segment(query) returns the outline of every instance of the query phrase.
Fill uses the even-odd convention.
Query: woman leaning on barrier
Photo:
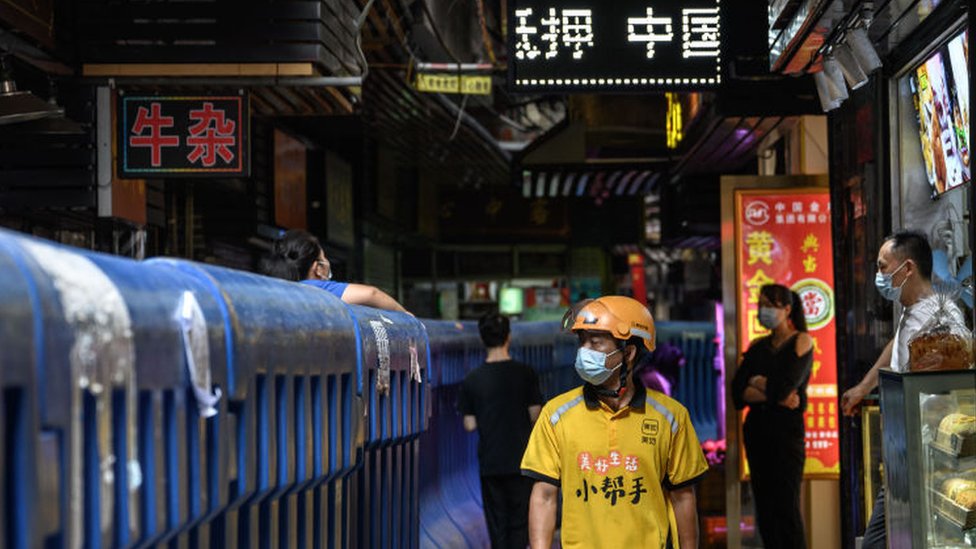
[[[289,230],[274,243],[271,254],[261,261],[261,272],[269,276],[298,282],[325,290],[348,303],[410,314],[407,310],[388,294],[373,286],[369,285],[332,281],[331,266],[317,238],[308,232],[300,230]]]

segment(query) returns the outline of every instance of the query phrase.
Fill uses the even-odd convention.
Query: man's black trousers
[[[481,482],[483,505],[491,543],[493,549],[525,549],[528,543],[528,511],[529,499],[534,481],[530,478],[519,475],[502,475],[500,476],[481,476]]]

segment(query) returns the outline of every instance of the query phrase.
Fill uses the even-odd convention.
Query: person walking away
[[[800,503],[800,493],[805,457],[805,432],[803,415],[807,402],[806,391],[810,376],[813,357],[813,340],[807,332],[802,304],[798,295],[783,285],[771,284],[761,287],[759,297],[759,323],[771,333],[753,341],[744,355],[732,382],[732,396],[736,409],[750,408],[743,427],[743,437],[755,504],[757,525],[765,548],[802,549],[806,546]]]
[[[932,287],[932,250],[925,235],[916,231],[898,231],[883,242],[878,252],[875,285],[882,298],[901,304],[903,308],[893,337],[885,347],[875,363],[858,384],[847,390],[841,397],[841,409],[846,416],[854,416],[862,399],[877,387],[880,367],[888,368],[897,372],[909,371],[908,343],[939,308],[939,300]],[[887,545],[884,505],[884,490],[883,485],[875,500],[874,508],[863,538],[862,549],[884,549]],[[949,303],[950,313],[956,321],[964,325],[962,313],[955,304]],[[925,364],[919,364],[920,369],[924,369]]]
[[[555,528],[559,496],[562,491],[562,527],[560,537],[564,548],[598,549],[682,547],[690,549],[698,547],[698,519],[694,486],[709,468],[685,407],[662,393],[644,387],[634,370],[655,347],[654,321],[646,307],[630,297],[604,296],[584,304],[575,315],[571,328],[580,341],[574,366],[585,384],[552,399],[545,405],[533,431],[521,465],[523,474],[535,480],[529,510],[530,545],[534,549],[550,549]]]
[[[492,547],[496,549],[524,549],[528,542],[528,503],[533,481],[520,475],[520,461],[533,426],[539,416],[543,401],[537,375],[531,366],[512,359],[509,350],[511,339],[509,318],[496,313],[490,313],[479,319],[479,332],[487,353],[485,362],[467,374],[461,385],[457,409],[463,416],[463,425],[466,432],[478,431],[478,455],[484,511]]]
[[[393,298],[378,288],[369,285],[332,281],[331,266],[317,238],[308,232],[300,230],[292,230],[287,232],[274,243],[271,254],[262,260],[260,271],[265,275],[298,282],[328,291],[346,303],[411,314]]]

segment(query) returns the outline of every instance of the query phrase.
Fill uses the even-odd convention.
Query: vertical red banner
[[[644,258],[642,254],[636,253],[630,253],[628,256],[628,263],[630,270],[632,281],[632,293],[634,298],[645,306],[647,306],[646,276]]]
[[[839,413],[837,404],[836,338],[832,244],[829,193],[823,188],[806,189],[772,189],[735,191],[737,326],[740,352],[744,352],[750,342],[768,333],[758,322],[758,297],[761,285],[778,282],[797,292],[802,301],[810,335],[814,341],[813,369],[808,388],[808,407],[805,413],[806,441],[805,478],[836,478],[839,473]]]

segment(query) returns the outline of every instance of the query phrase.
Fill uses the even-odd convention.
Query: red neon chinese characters
[[[134,135],[129,138],[130,147],[149,147],[151,151],[151,166],[156,167],[162,166],[162,147],[179,147],[179,136],[163,136],[162,129],[174,127],[174,118],[170,116],[162,116],[160,103],[151,103],[149,112],[145,107],[138,107],[135,123],[132,128]],[[148,127],[149,131],[148,135],[143,135],[143,131]]]
[[[216,157],[219,156],[224,162],[229,163],[234,159],[234,154],[231,149],[236,143],[236,138],[234,134],[235,124],[234,120],[225,120],[225,110],[214,110],[212,103],[204,102],[202,110],[190,110],[190,119],[197,122],[188,128],[190,135],[185,142],[194,149],[186,157],[191,163],[195,163],[202,158],[202,162],[205,167],[213,167],[216,163]]]

